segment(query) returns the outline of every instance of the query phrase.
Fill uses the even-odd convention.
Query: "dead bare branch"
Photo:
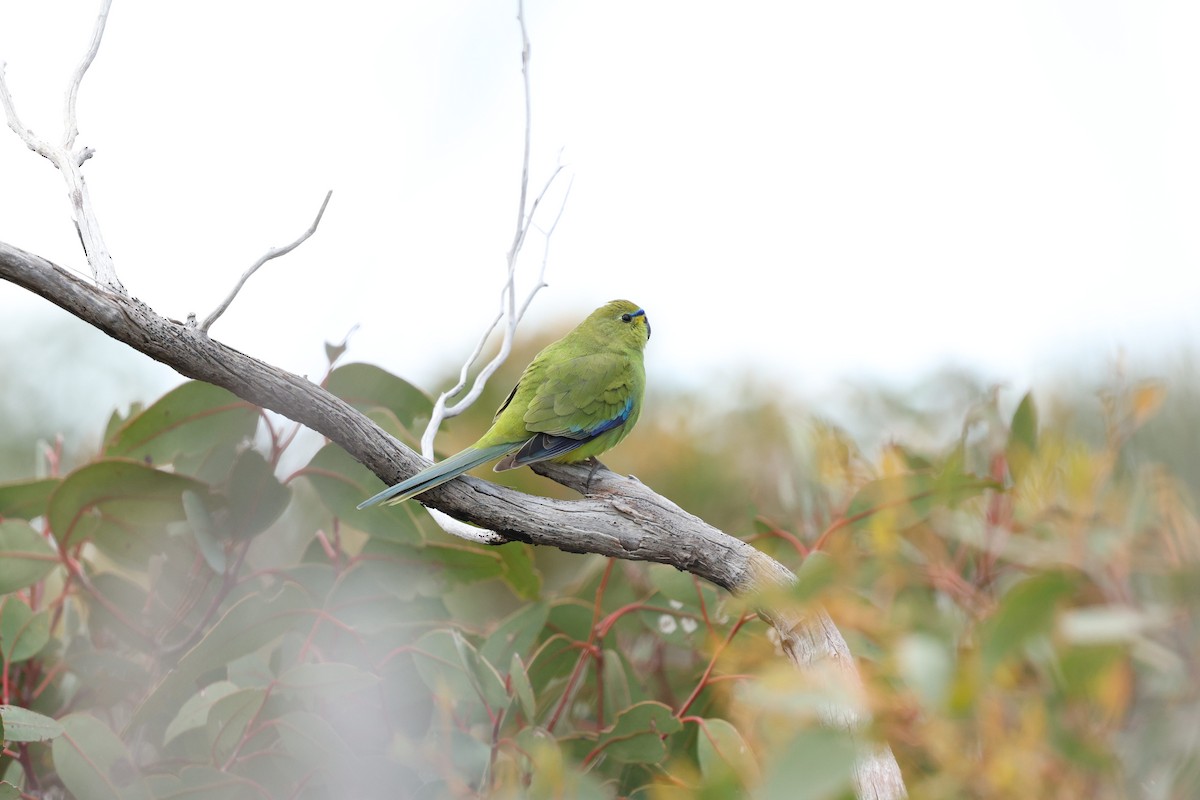
[[[102,0],[102,6],[93,30],[93,36],[88,49],[73,73],[68,86],[64,112],[64,136],[62,147],[66,150],[73,148],[78,134],[76,107],[78,92],[83,78],[97,55],[103,36],[112,0]],[[80,162],[91,156],[89,151]]]
[[[432,414],[421,439],[422,454],[429,459],[434,459],[433,441],[441,425],[446,419],[459,415],[477,401],[490,378],[507,359],[510,354],[518,325],[538,292],[547,285],[544,279],[548,262],[549,240],[562,214],[569,196],[569,185],[553,223],[544,234],[546,244],[537,281],[518,308],[515,297],[515,279],[518,260],[539,206],[562,170],[562,164],[557,165],[527,211],[532,135],[532,99],[529,73],[530,45],[525,22],[523,0],[518,1],[518,18],[522,39],[522,71],[525,105],[525,121],[522,164],[517,219],[513,240],[506,258],[506,279],[500,294],[500,310],[483,332],[474,349],[464,362],[455,385],[440,394],[435,401]],[[504,540],[494,532],[473,527],[431,508],[429,513],[444,531],[458,537],[486,544],[500,544]],[[502,325],[502,338],[498,352],[476,375],[466,396],[451,405],[449,401],[458,396],[467,385],[470,373],[497,327]]]
[[[104,242],[88,189],[80,168],[94,153],[94,149],[86,147],[73,150],[78,131],[76,104],[79,87],[98,51],[102,39],[112,0],[102,0],[89,48],[73,73],[68,85],[64,113],[64,134],[62,144],[54,145],[36,135],[21,122],[4,76],[4,64],[0,62],[0,104],[4,109],[8,125],[30,149],[46,158],[60,171],[67,186],[73,219],[93,277],[110,291],[125,294],[125,289],[118,278],[112,258]]]
[[[285,246],[271,249],[245,271],[230,293],[204,321],[199,327],[200,332],[207,332],[215,321],[225,312],[251,276],[261,267],[270,260],[286,255],[302,244],[315,233],[321,221],[332,195],[332,189],[326,195],[315,218],[307,230],[291,243]]]

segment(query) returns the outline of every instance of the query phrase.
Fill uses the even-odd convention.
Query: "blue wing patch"
[[[590,429],[582,430],[566,435],[543,433],[536,434],[524,443],[519,450],[501,460],[495,467],[495,471],[502,471],[555,458],[576,449],[599,436],[624,424],[631,415],[633,407],[633,398],[628,398],[620,412],[615,416]]]

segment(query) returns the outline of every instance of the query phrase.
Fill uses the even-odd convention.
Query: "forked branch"
[[[0,104],[4,110],[8,125],[30,149],[46,158],[60,171],[66,184],[73,220],[93,276],[102,285],[111,291],[124,294],[125,290],[117,276],[112,257],[104,243],[81,167],[95,152],[90,148],[74,149],[78,131],[76,108],[78,91],[83,78],[97,54],[103,35],[112,0],[102,0],[89,48],[73,73],[67,88],[64,113],[64,131],[62,143],[55,145],[37,136],[21,122],[4,76],[4,64],[0,61]]]
[[[544,280],[548,262],[549,243],[569,197],[569,184],[553,223],[544,233],[544,248],[540,271],[536,282],[521,304],[517,306],[515,281],[518,261],[540,205],[562,170],[562,164],[557,165],[530,206],[528,200],[532,134],[532,99],[529,70],[531,49],[525,21],[523,0],[518,0],[518,18],[522,40],[521,56],[525,114],[521,179],[515,231],[506,259],[506,279],[500,294],[500,310],[483,332],[474,349],[461,366],[457,383],[436,398],[430,419],[421,438],[421,450],[425,458],[435,460],[433,441],[443,421],[462,413],[479,399],[488,381],[510,355],[518,326],[536,294],[547,285]],[[501,544],[505,539],[492,531],[465,524],[431,507],[430,515],[444,531],[457,537],[485,544]],[[498,326],[503,333],[497,354],[476,375],[467,394],[454,403],[449,402],[466,388],[471,371]]]

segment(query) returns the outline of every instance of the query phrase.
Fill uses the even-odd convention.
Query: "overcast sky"
[[[531,326],[582,316],[602,302],[623,296],[644,305],[655,326],[647,368],[695,385],[743,369],[809,389],[861,374],[904,379],[948,360],[1021,385],[1051,364],[1109,360],[1122,348],[1136,355],[1197,341],[1200,275],[1200,3],[1109,0],[776,2],[529,2],[526,11],[533,48],[533,183],[539,187],[560,159],[574,186],[550,250],[548,283],[529,312]],[[463,355],[495,309],[515,217],[523,118],[516,2],[115,1],[101,50],[81,89],[79,142],[97,150],[84,169],[107,241],[126,287],[165,315],[207,314],[260,253],[303,232],[328,188],[335,192],[321,230],[302,249],[263,268],[212,332],[218,339],[300,373],[320,374],[325,340],[339,340],[356,324],[350,355],[422,381]],[[22,120],[41,134],[60,137],[63,89],[89,38],[98,3],[90,0],[8,0],[0,5],[0,57]],[[84,266],[57,172],[0,129],[0,239],[79,269]],[[0,326],[12,332],[46,303],[0,284]],[[542,238],[533,236],[521,269],[527,285],[540,266]],[[547,225],[563,195],[556,190],[547,200]]]

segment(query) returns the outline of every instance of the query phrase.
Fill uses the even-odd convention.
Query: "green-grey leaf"
[[[655,701],[647,701],[632,706],[621,713],[611,728],[601,734],[597,746],[607,757],[617,761],[629,763],[659,763],[667,755],[663,737],[678,732],[682,726],[670,707]]]
[[[146,782],[158,800],[262,800],[263,787],[246,778],[207,765],[185,767],[176,774],[157,774],[148,776]]]
[[[990,670],[1029,641],[1050,631],[1057,613],[1059,602],[1074,590],[1077,581],[1070,575],[1059,570],[1035,575],[1016,584],[1002,597],[998,608],[985,622],[981,632],[982,654],[986,667]]]
[[[211,516],[200,495],[189,489],[182,492],[181,497],[187,525],[200,551],[209,567],[218,575],[224,574],[226,567],[226,561],[224,544],[217,537]]]
[[[380,681],[378,676],[347,663],[333,662],[301,663],[289,668],[279,676],[277,681],[279,689],[298,692],[307,697],[330,699],[353,693],[376,685]]]
[[[480,649],[480,654],[492,664],[499,665],[509,663],[512,655],[517,654],[527,657],[546,624],[549,614],[549,607],[543,603],[532,603],[521,608],[504,620],[488,637]]]
[[[414,431],[418,422],[423,423],[432,415],[432,401],[421,391],[402,379],[374,365],[362,363],[353,363],[336,368],[330,374],[325,384],[329,391],[365,413],[377,409],[386,410],[395,424],[407,431]],[[392,429],[393,435],[399,431]]]
[[[542,578],[535,565],[532,546],[524,543],[511,542],[501,547],[495,548],[500,554],[503,568],[502,579],[521,600],[532,601],[539,597],[542,583]]]
[[[839,730],[819,728],[801,732],[775,758],[760,796],[767,800],[823,800],[841,796],[850,789],[856,755],[856,746],[849,734]]]
[[[532,723],[536,721],[536,703],[533,689],[523,662],[520,656],[514,652],[510,660],[509,681],[518,699],[523,713],[527,722]]]
[[[181,385],[118,427],[105,443],[104,454],[110,457],[128,458],[152,464],[176,463],[177,471],[214,481],[228,473],[230,460],[241,442],[253,436],[259,417],[258,409],[224,389],[198,381],[191,381]]]
[[[831,586],[837,581],[838,571],[836,560],[822,551],[813,551],[806,556],[796,573],[797,580],[792,590],[793,597],[799,601],[808,601],[817,598],[823,591]]]
[[[0,596],[29,586],[45,577],[58,563],[57,553],[44,537],[26,523],[15,519],[0,521]]]
[[[264,531],[281,516],[291,499],[291,490],[278,481],[271,466],[261,454],[254,450],[247,449],[239,453],[234,463],[228,483],[229,517],[229,527],[233,536],[242,539],[250,538]]]
[[[1018,480],[1030,462],[1037,448],[1038,436],[1038,416],[1032,393],[1028,392],[1024,396],[1014,414],[1011,425],[1009,439],[1006,450],[1006,456],[1010,473]]]
[[[285,750],[299,761],[315,766],[324,763],[353,759],[354,755],[350,747],[341,737],[333,726],[322,716],[306,711],[293,711],[282,715],[276,720],[275,729]]]
[[[127,566],[142,569],[149,557],[163,549],[163,533],[171,522],[185,521],[181,496],[186,489],[203,495],[209,492],[206,485],[188,477],[159,470],[138,462],[119,460],[102,460],[87,465],[71,473],[54,492],[49,503],[48,518],[51,528],[64,548],[92,538],[98,548]]]
[[[703,721],[697,736],[697,757],[703,777],[711,784],[732,772],[743,786],[752,786],[758,783],[758,765],[753,753],[735,726],[724,719],[712,718]]]
[[[150,795],[127,750],[118,736],[106,725],[91,715],[79,713],[68,715],[61,720],[63,735],[55,739],[52,746],[52,755],[55,768],[64,785],[75,797],[102,800],[149,800]]]
[[[427,686],[441,697],[459,706],[482,712],[484,702],[497,706],[493,711],[503,708],[509,699],[502,680],[492,666],[480,658],[478,652],[456,629],[438,629],[425,634],[413,646],[413,660],[419,674]]]
[[[266,689],[254,687],[240,689],[216,701],[211,707],[206,722],[207,735],[211,751],[219,763],[229,757],[235,750],[253,719],[258,716],[267,697]]]
[[[383,483],[372,473],[352,458],[341,447],[330,443],[315,454],[301,474],[310,482],[323,504],[336,516],[358,529],[381,539],[405,543],[419,543],[423,541],[419,526],[421,522],[418,515],[428,518],[416,503],[379,506],[358,510],[356,505],[384,488]]]
[[[845,516],[855,528],[867,528],[878,513],[886,512],[890,514],[889,520],[898,528],[906,528],[925,519],[937,506],[953,506],[984,491],[1000,487],[995,481],[961,472],[952,467],[939,474],[917,473],[891,476],[871,481],[862,487],[848,505]]]
[[[1022,445],[1031,453],[1037,450],[1038,428],[1038,414],[1031,390],[1025,394],[1014,414],[1011,425],[1009,443]]]
[[[167,727],[163,741],[164,746],[180,735],[188,731],[204,727],[213,704],[236,691],[238,687],[230,681],[219,681],[202,689],[188,699],[179,710],[175,717]]]
[[[29,519],[44,515],[49,498],[53,491],[61,481],[59,477],[30,480],[0,484],[0,518]]]
[[[3,722],[4,740],[11,742],[37,742],[49,740],[62,735],[63,728],[59,721],[25,708],[9,705],[0,705],[0,718]]]
[[[135,711],[132,725],[151,724],[177,709],[193,692],[197,679],[210,670],[223,669],[233,660],[253,652],[272,642],[289,629],[300,628],[309,622],[311,603],[303,590],[289,582],[273,595],[250,593],[231,606],[200,641],[188,651]]]
[[[44,610],[35,614],[27,604],[16,595],[7,595],[0,598],[0,650],[7,662],[15,663],[27,660],[38,654],[49,640],[49,613]]]

